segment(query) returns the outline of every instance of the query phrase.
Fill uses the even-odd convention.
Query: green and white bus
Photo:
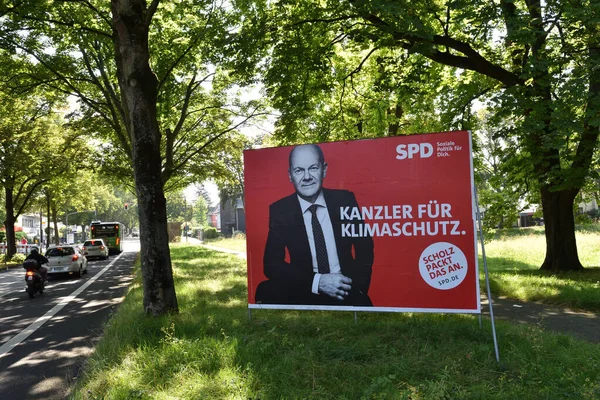
[[[91,238],[94,239],[96,238],[103,239],[104,243],[108,246],[110,254],[117,254],[123,251],[123,240],[124,230],[123,225],[119,222],[102,222],[94,221],[91,225]]]

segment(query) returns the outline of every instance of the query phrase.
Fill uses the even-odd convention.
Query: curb
[[[0,273],[8,271],[12,269],[21,268],[22,266],[21,264],[7,265],[9,264],[4,265],[0,264]]]

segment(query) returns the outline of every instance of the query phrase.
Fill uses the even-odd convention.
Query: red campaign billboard
[[[244,153],[246,223],[249,308],[362,310],[367,311],[445,312],[480,313],[480,307],[470,131],[450,132],[250,150]]]

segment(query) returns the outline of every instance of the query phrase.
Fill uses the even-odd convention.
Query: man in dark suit
[[[342,237],[342,224],[352,223],[357,224],[363,221],[341,221],[340,207],[359,207],[354,195],[351,191],[326,189],[322,186],[328,167],[321,149],[318,145],[302,145],[293,148],[289,156],[289,178],[296,192],[270,205],[269,230],[264,256],[264,274],[269,279],[258,284],[255,297],[257,304],[298,304],[309,305],[372,306],[368,294],[374,257],[372,237]],[[289,255],[289,262],[286,261],[286,249]]]

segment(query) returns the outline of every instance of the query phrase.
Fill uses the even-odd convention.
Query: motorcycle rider
[[[30,254],[26,257],[26,261],[27,260],[31,259],[37,261],[38,265],[38,271],[41,275],[44,282],[48,280],[47,275],[47,268],[42,265],[48,263],[49,261],[46,257],[39,253],[39,249],[37,246],[33,246],[30,251]]]

